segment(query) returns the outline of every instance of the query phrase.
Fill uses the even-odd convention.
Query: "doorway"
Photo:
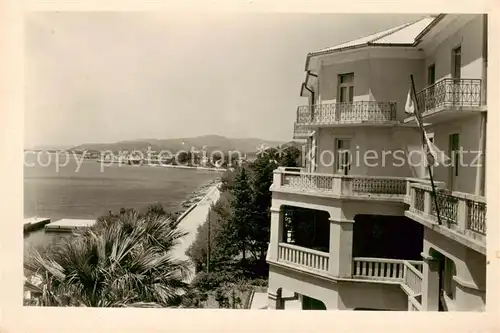
[[[433,64],[428,67],[427,78],[427,86],[429,87],[428,92],[428,96],[426,96],[425,101],[425,106],[424,111],[426,111],[434,108],[436,104],[435,88],[434,83],[435,85],[435,64]]]
[[[452,78],[454,79],[453,86],[453,99],[452,101],[454,105],[458,105],[460,101],[461,89],[461,47],[460,45],[452,50]]]
[[[348,73],[339,75],[338,84],[338,100],[336,114],[336,119],[337,121],[349,119],[351,117],[352,117],[351,113],[354,94],[354,73]]]
[[[453,191],[457,190],[460,160],[459,139],[459,133],[454,133],[449,135],[449,155],[452,159],[452,163],[449,169],[449,173],[448,177],[449,181],[449,189]]]
[[[335,143],[336,151],[336,158],[335,169],[336,167],[335,173],[344,175],[348,175],[351,168],[351,139],[336,139],[336,145]]]

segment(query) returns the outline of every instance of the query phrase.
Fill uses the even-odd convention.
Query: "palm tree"
[[[94,227],[67,240],[44,255],[36,251],[25,261],[25,268],[41,280],[37,287],[28,280],[25,285],[35,296],[29,305],[54,306],[81,306],[104,307],[139,306],[171,306],[178,305],[187,287],[186,280],[190,271],[188,263],[172,257],[171,250],[186,233],[178,229],[178,222],[170,218],[157,209],[150,209],[143,216],[134,210],[128,210],[119,215],[110,215],[99,219]]]

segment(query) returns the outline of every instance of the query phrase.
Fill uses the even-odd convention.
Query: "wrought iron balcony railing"
[[[417,93],[417,102],[422,112],[431,112],[435,110],[439,110],[445,108],[453,108],[476,107],[481,106],[481,101],[482,83],[481,79],[457,79],[447,78],[441,80]]]
[[[299,106],[297,110],[297,124],[336,124],[366,122],[370,122],[381,123],[396,120],[396,102],[359,101],[347,103],[328,103],[311,106],[309,105]]]

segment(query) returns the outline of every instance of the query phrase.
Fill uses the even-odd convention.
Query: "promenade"
[[[184,253],[194,241],[196,236],[197,228],[206,221],[211,205],[219,200],[220,194],[218,187],[219,183],[211,187],[203,199],[199,201],[193,209],[183,217],[179,225],[179,228],[189,233],[181,239],[179,244],[174,248],[173,253],[174,256],[182,260],[189,260],[189,257]],[[192,267],[192,273],[190,278],[186,282],[190,283],[194,275],[194,267]]]

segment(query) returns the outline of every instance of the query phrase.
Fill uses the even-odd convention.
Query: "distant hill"
[[[154,151],[166,150],[175,153],[181,150],[189,151],[193,147],[199,150],[204,146],[207,152],[219,150],[225,153],[232,151],[237,151],[251,155],[256,153],[258,148],[261,144],[268,147],[276,147],[283,144],[290,145],[295,145],[295,142],[286,142],[265,140],[257,138],[229,138],[217,135],[207,135],[203,136],[188,138],[166,139],[144,139],[133,141],[123,141],[112,143],[87,143],[73,147],[72,150],[92,150],[103,151],[107,150],[114,151],[129,151],[137,150],[146,151],[149,147]]]

